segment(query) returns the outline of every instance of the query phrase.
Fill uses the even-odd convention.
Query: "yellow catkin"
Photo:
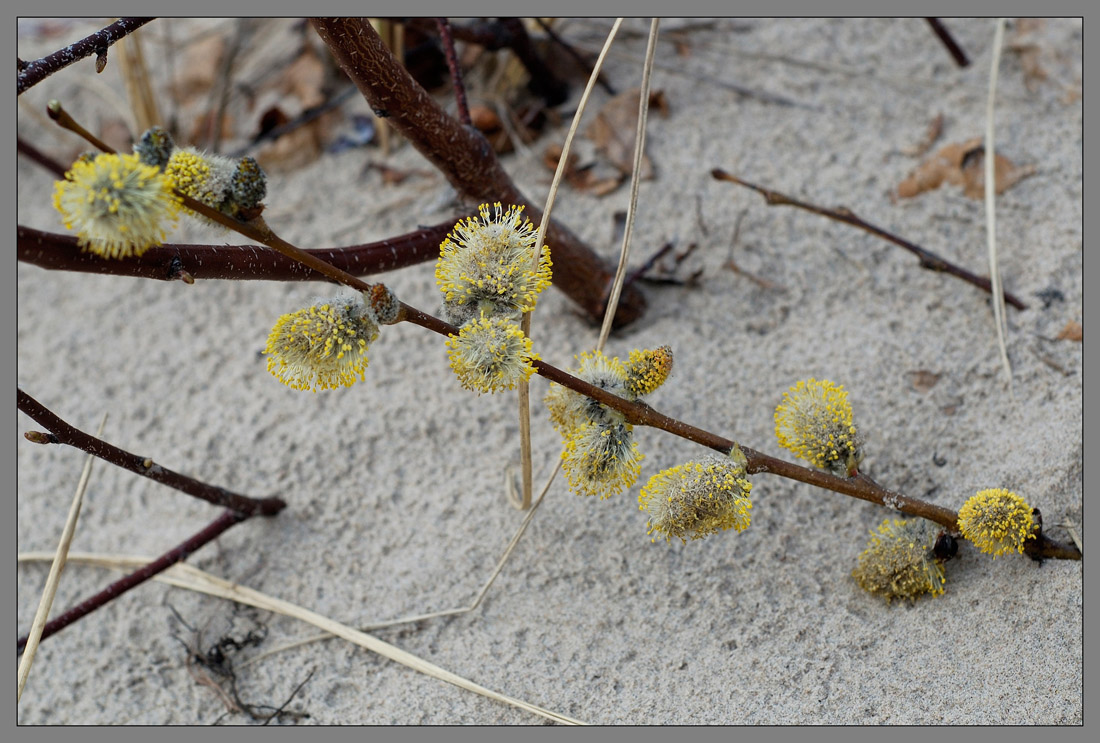
[[[959,511],[958,522],[962,535],[973,543],[981,552],[997,556],[1013,552],[1022,554],[1026,540],[1035,538],[1036,526],[1032,517],[1032,507],[1018,495],[1005,489],[987,489],[979,492],[970,498]]]
[[[86,250],[106,258],[117,259],[141,255],[149,248],[164,242],[167,226],[175,226],[179,208],[179,200],[172,190],[172,184],[154,167],[142,163],[137,155],[101,154],[93,158],[80,158],[65,175],[65,180],[55,182],[53,204],[62,216],[66,228],[76,232],[79,245]]]
[[[368,363],[366,352],[370,343],[378,337],[378,326],[369,310],[361,304],[338,299],[314,305],[280,317],[270,333],[265,350],[268,371],[286,385],[294,389],[316,391],[350,386],[358,380],[363,380]]]
[[[436,266],[436,279],[452,317],[461,314],[458,308],[466,307],[490,310],[489,314],[510,314],[526,312],[534,308],[538,294],[552,283],[550,248],[544,245],[536,269],[534,265],[534,253],[537,231],[532,223],[522,215],[523,206],[510,206],[505,210],[499,202],[491,206],[483,203],[479,208],[479,217],[471,217],[457,223],[441,245],[441,254]]]
[[[812,378],[797,383],[786,392],[775,413],[776,431],[779,445],[790,450],[798,457],[821,469],[825,469],[842,476],[855,475],[862,460],[862,443],[852,418],[852,410],[843,387],[826,380],[819,381]]]
[[[750,525],[752,503],[749,495],[752,488],[743,467],[737,460],[712,458],[702,462],[693,461],[667,469],[651,477],[639,496],[639,508],[648,513],[647,532],[655,542],[661,536],[667,541],[675,536],[685,542],[689,539],[700,539],[717,532],[732,529],[740,533]]]
[[[464,388],[481,392],[493,393],[513,388],[521,381],[528,380],[534,371],[531,360],[538,359],[537,354],[532,353],[532,342],[514,321],[499,317],[472,320],[462,327],[458,336],[451,336],[446,343],[450,365]]]
[[[651,393],[660,387],[667,379],[671,371],[673,363],[673,355],[671,347],[666,345],[652,350],[632,350],[626,364],[627,373],[626,390],[632,397],[637,398]]]
[[[937,596],[944,594],[945,578],[941,560],[935,557],[934,550],[939,528],[925,520],[886,519],[871,536],[868,546],[860,556],[857,567],[852,574],[861,588],[890,602],[896,598],[914,600],[926,593]]]

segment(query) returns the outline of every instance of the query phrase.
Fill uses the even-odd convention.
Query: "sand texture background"
[[[649,401],[662,412],[776,455],[773,409],[791,383],[812,376],[845,384],[867,442],[865,470],[885,486],[956,509],[979,488],[1010,487],[1041,509],[1052,536],[1069,539],[1063,521],[1079,525],[1082,503],[1082,344],[1055,337],[1082,313],[1082,23],[1056,19],[1029,33],[1036,52],[1005,49],[996,106],[997,152],[1037,172],[997,197],[997,231],[1003,284],[1030,306],[1006,313],[1014,392],[1006,388],[988,295],[958,279],[920,269],[912,255],[865,233],[794,209],[766,206],[760,196],[709,176],[715,166],[823,206],[842,206],[980,274],[988,274],[984,206],[950,185],[899,201],[889,194],[922,160],[905,153],[943,113],[942,145],[982,136],[994,22],[959,19],[948,24],[974,63],[960,70],[921,20],[750,20],[668,21],[663,27],[653,85],[668,97],[669,116],[651,115],[647,144],[656,178],[641,185],[633,265],[666,243],[699,245],[677,274],[702,273],[693,285],[648,286],[645,318],[609,340],[610,355],[670,343],[676,355],[674,375]],[[945,596],[889,606],[859,589],[850,575],[870,531],[890,515],[878,506],[766,475],[754,477],[752,528],[682,545],[650,544],[636,498],[647,477],[706,451],[658,430],[636,429],[645,458],[639,485],[609,500],[576,497],[560,476],[485,602],[473,613],[376,630],[377,636],[479,684],[593,724],[1079,724],[1082,720],[1082,563],[982,556],[967,542],[948,566]],[[285,497],[285,512],[237,526],[190,558],[190,564],[354,626],[468,604],[524,517],[504,500],[504,469],[519,462],[515,399],[464,392],[448,368],[441,337],[411,325],[388,326],[371,349],[367,381],[337,392],[300,394],[270,377],[261,353],[274,320],[320,296],[351,294],[319,283],[198,281],[195,285],[49,271],[19,264],[18,386],[76,426],[92,432],[109,411],[105,439],[166,466],[242,493]],[[169,724],[248,723],[189,673],[186,647],[266,628],[266,639],[233,655],[234,663],[315,632],[299,622],[150,582],[42,644],[17,714],[23,724]],[[340,640],[289,649],[238,670],[238,693],[248,702],[278,706],[313,672],[288,709],[308,712],[305,724],[541,724],[543,719],[419,674]],[[363,164],[384,159],[375,147],[330,154],[269,179],[266,219],[286,239],[304,248],[368,242],[443,221],[465,207],[416,151],[403,144],[384,163],[429,172],[390,186]],[[72,550],[157,555],[188,537],[219,515],[207,504],[100,462],[95,467]],[[54,550],[85,457],[72,448],[38,446],[18,440],[18,549]],[[44,101],[55,97],[93,126],[112,117],[126,93],[113,63],[97,78],[88,59],[20,97],[20,135],[61,159],[81,150],[76,138],[41,122]],[[532,334],[541,358],[561,367],[595,344],[599,330],[552,289],[541,297]],[[619,248],[612,214],[628,206],[627,186],[605,197],[563,187],[554,214],[611,262]],[[563,124],[503,164],[525,194],[541,204],[552,176],[541,162],[545,145],[561,141],[583,85],[575,84]],[[48,173],[20,158],[18,223],[61,232]],[[647,22],[634,18],[608,61],[607,76],[621,91],[639,83]],[[411,305],[434,313],[440,305],[431,263],[378,277]],[[542,404],[546,381],[532,383],[536,484],[543,481],[561,451]],[[54,615],[117,576],[72,564],[63,575]],[[228,21],[156,21],[143,31],[154,74],[166,74],[156,50],[168,22],[180,42],[195,28],[233,29]],[[18,629],[29,628],[48,566],[18,567]],[[18,56],[31,60],[100,27],[89,21],[47,40],[25,23]],[[558,31],[587,48],[599,48],[609,22],[563,21]],[[245,239],[191,224],[170,241],[242,244]],[[793,107],[735,93],[715,79],[786,97]],[[292,21],[268,20],[261,36],[292,35]],[[39,427],[20,413],[19,433]],[[343,111],[368,111],[356,96]],[[1028,81],[1037,62],[1047,79]],[[597,89],[592,113],[609,98]]]

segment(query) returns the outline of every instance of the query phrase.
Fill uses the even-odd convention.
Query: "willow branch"
[[[287,505],[282,499],[274,497],[258,499],[238,494],[220,487],[207,484],[163,467],[152,460],[121,449],[70,425],[22,390],[17,391],[17,408],[46,428],[49,434],[44,440],[38,436],[28,437],[32,440],[64,444],[75,447],[115,465],[216,505],[232,509],[246,516],[259,515],[271,516],[282,510]]]
[[[154,18],[129,17],[121,19],[99,31],[46,57],[26,63],[18,73],[17,82],[17,94],[21,95],[26,90],[40,82],[47,77],[84,58],[100,52],[137,29],[155,19]]]
[[[139,277],[158,280],[203,279],[298,281],[328,280],[326,276],[274,251],[252,245],[222,245],[166,244],[151,248],[141,255],[117,259],[107,259],[79,248],[77,237],[17,226],[17,259],[46,269]],[[438,259],[440,244],[454,225],[453,220],[388,239],[359,245],[303,251],[354,275],[362,276],[403,268]]]
[[[749,474],[770,473],[871,502],[938,523],[952,531],[958,531],[957,512],[885,489],[866,476],[845,479],[778,459],[744,446],[739,446],[748,460],[746,469]],[[729,453],[737,443],[660,413],[645,403],[621,398],[538,359],[531,363],[538,374],[622,413],[630,424],[657,428],[724,453]],[[225,226],[305,264],[336,281],[363,292],[369,297],[375,296],[374,286],[311,255],[280,238],[258,217],[247,223],[227,216],[177,191],[185,206]],[[399,301],[399,310],[393,322],[410,322],[445,336],[458,336],[459,328]],[[1042,536],[1027,543],[1024,551],[1034,558],[1082,559],[1080,550]]]
[[[465,127],[443,110],[415,81],[391,53],[369,23],[360,18],[321,18],[311,20],[319,35],[330,48],[341,68],[348,74],[377,114],[382,116],[439,170],[462,196],[479,203],[497,201],[524,206],[529,217],[538,224],[542,211],[521,194],[496,157],[485,138],[471,127]],[[554,284],[594,318],[602,316],[602,300],[613,275],[612,269],[578,238],[553,220],[548,231],[554,259]],[[626,325],[641,316],[645,308],[645,298],[635,286],[623,294],[618,316],[619,326]]]
[[[833,210],[803,202],[786,195],[741,179],[720,169],[714,169],[710,172],[715,179],[731,182],[758,192],[763,196],[769,206],[793,206],[856,227],[895,244],[911,252],[918,257],[922,268],[955,276],[989,293],[992,291],[990,279],[976,275],[920,247],[881,228],[864,221],[847,208],[841,207]],[[1006,291],[1003,292],[1006,302],[1021,310],[1027,309],[1027,304]]]
[[[198,549],[214,539],[234,525],[248,518],[248,515],[234,510],[228,510],[205,528],[173,549],[137,570],[115,582],[46,623],[41,637],[42,641],[126,592],[186,558]],[[17,642],[17,652],[22,653],[28,638],[22,635]]]

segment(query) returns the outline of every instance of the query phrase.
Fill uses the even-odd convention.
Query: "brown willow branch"
[[[268,280],[277,281],[315,281],[328,279],[324,275],[274,251],[252,245],[220,245],[166,244],[151,248],[141,255],[118,259],[107,259],[81,249],[76,237],[17,226],[17,259],[46,269],[128,276],[170,281],[188,277],[196,279]],[[388,239],[365,244],[303,251],[353,275],[362,276],[403,268],[438,259],[440,244],[454,225],[453,220]]]
[[[970,63],[968,57],[955,40],[949,31],[938,18],[929,17],[925,19],[935,34],[948,50],[958,67],[963,68],[967,67]]]
[[[871,502],[938,523],[953,531],[957,531],[957,512],[885,489],[866,476],[845,479],[790,463],[743,446],[742,450],[748,459],[747,470],[750,474],[770,473]],[[533,366],[540,375],[623,413],[629,423],[657,428],[727,454],[736,443],[660,413],[643,402],[625,400],[540,360],[533,360]],[[245,224],[229,218],[203,204],[184,196],[185,205],[192,201],[207,216],[286,255],[308,263],[334,280],[373,296],[373,286],[323,262],[279,238],[259,219]],[[446,336],[458,335],[459,328],[401,302],[396,322],[407,321]],[[1044,538],[1028,541],[1028,554],[1034,557],[1056,557],[1064,559],[1080,559],[1080,551]]]
[[[249,515],[235,510],[228,510],[199,532],[163,555],[121,579],[113,583],[46,623],[41,638],[43,640],[68,626],[138,585],[186,558],[198,549],[214,539],[234,525],[249,518]],[[22,653],[27,641],[27,636],[20,636],[17,643],[17,652]]]
[[[748,461],[746,469],[751,474],[770,473],[871,502],[934,521],[953,531],[957,531],[957,512],[885,489],[866,476],[845,479],[790,463],[741,446]],[[532,365],[540,375],[623,413],[629,423],[657,428],[727,454],[736,443],[663,414],[643,402],[623,399],[536,358]],[[259,218],[247,223],[233,219],[181,193],[184,205],[225,226],[306,264],[338,282],[359,290],[372,297],[374,286],[331,266],[280,238]],[[458,335],[459,328],[399,301],[399,312],[393,323],[407,321],[446,336]],[[1081,553],[1073,546],[1064,545],[1044,537],[1029,541],[1025,551],[1034,558],[1081,559]]]
[[[529,217],[537,224],[541,219],[541,210],[520,193],[483,136],[473,128],[463,126],[440,107],[394,57],[368,22],[358,18],[318,18],[311,21],[320,36],[329,47],[342,69],[348,74],[377,114],[383,116],[435,166],[461,195],[476,202],[502,202],[524,206]],[[601,300],[613,276],[611,269],[576,236],[552,220],[548,231],[554,262],[554,284],[595,319],[601,317]],[[616,318],[618,326],[625,326],[641,316],[645,308],[645,297],[635,286],[624,294]]]
[[[40,59],[29,62],[19,71],[17,79],[17,96],[54,73],[86,57],[97,54],[155,18],[127,17],[119,20],[79,41]]]
[[[895,244],[911,252],[918,257],[922,268],[955,276],[989,293],[992,291],[990,279],[976,275],[920,247],[881,228],[864,221],[847,208],[842,207],[832,210],[803,202],[781,193],[749,182],[716,168],[711,171],[712,176],[717,180],[732,182],[760,193],[765,199],[769,206],[784,205],[796,207],[856,227]],[[1006,302],[1021,310],[1027,309],[1027,304],[1005,290],[1004,295]]]
[[[50,432],[49,442],[69,445],[101,458],[110,463],[216,505],[237,511],[245,516],[260,515],[270,516],[276,514],[286,506],[285,500],[275,497],[258,499],[238,494],[217,486],[210,485],[155,464],[152,459],[127,452],[70,425],[22,390],[17,390],[17,408],[46,428]],[[28,437],[40,442],[40,437]]]

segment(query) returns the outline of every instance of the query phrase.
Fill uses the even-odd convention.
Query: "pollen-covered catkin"
[[[871,540],[859,558],[857,568],[851,573],[861,588],[890,602],[896,598],[915,600],[926,592],[936,597],[944,592],[945,580],[942,560],[934,552],[940,527],[923,519],[886,519],[871,536]]]
[[[464,388],[480,392],[494,393],[507,389],[513,389],[518,382],[528,380],[534,371],[532,361],[538,357],[532,351],[532,343],[514,321],[500,317],[483,317],[478,320],[470,321],[462,327],[458,336],[450,336],[446,343],[450,365]]]
[[[370,308],[358,297],[354,299],[336,299],[321,301],[303,309],[281,316],[270,333],[265,350],[269,372],[292,389],[317,391],[349,386],[364,378],[368,363],[367,348],[378,337],[378,324]]]
[[[958,522],[962,535],[973,543],[981,552],[997,556],[1013,552],[1022,553],[1026,540],[1035,538],[1036,527],[1032,515],[1033,508],[1016,493],[1003,489],[987,489],[979,492],[970,498],[959,511]]]
[[[106,258],[123,258],[142,255],[147,249],[164,242],[167,226],[175,226],[179,208],[179,199],[173,192],[171,182],[155,167],[142,163],[137,155],[100,154],[94,157],[81,157],[55,186],[53,201],[67,228],[76,232],[79,245],[86,250]]]
[[[499,202],[490,207],[487,203],[479,206],[479,216],[458,222],[441,245],[441,254],[436,266],[436,279],[444,298],[443,315],[448,321],[461,325],[484,316],[503,316],[515,319],[534,308],[538,294],[551,284],[550,247],[543,245],[536,268],[534,250],[538,232],[532,223],[522,215],[523,207],[512,205],[505,210]]]
[[[852,410],[843,387],[829,381],[810,378],[797,383],[786,392],[775,413],[776,431],[779,445],[790,450],[799,458],[839,476],[854,476],[863,457],[862,440],[852,418]]]
[[[639,508],[648,513],[647,532],[655,542],[659,536],[667,540],[676,537],[685,542],[689,539],[700,539],[714,533],[732,528],[739,532],[749,527],[752,504],[750,494],[752,486],[740,461],[732,457],[723,458],[712,456],[703,461],[693,461],[667,469],[651,477],[639,496]]]

